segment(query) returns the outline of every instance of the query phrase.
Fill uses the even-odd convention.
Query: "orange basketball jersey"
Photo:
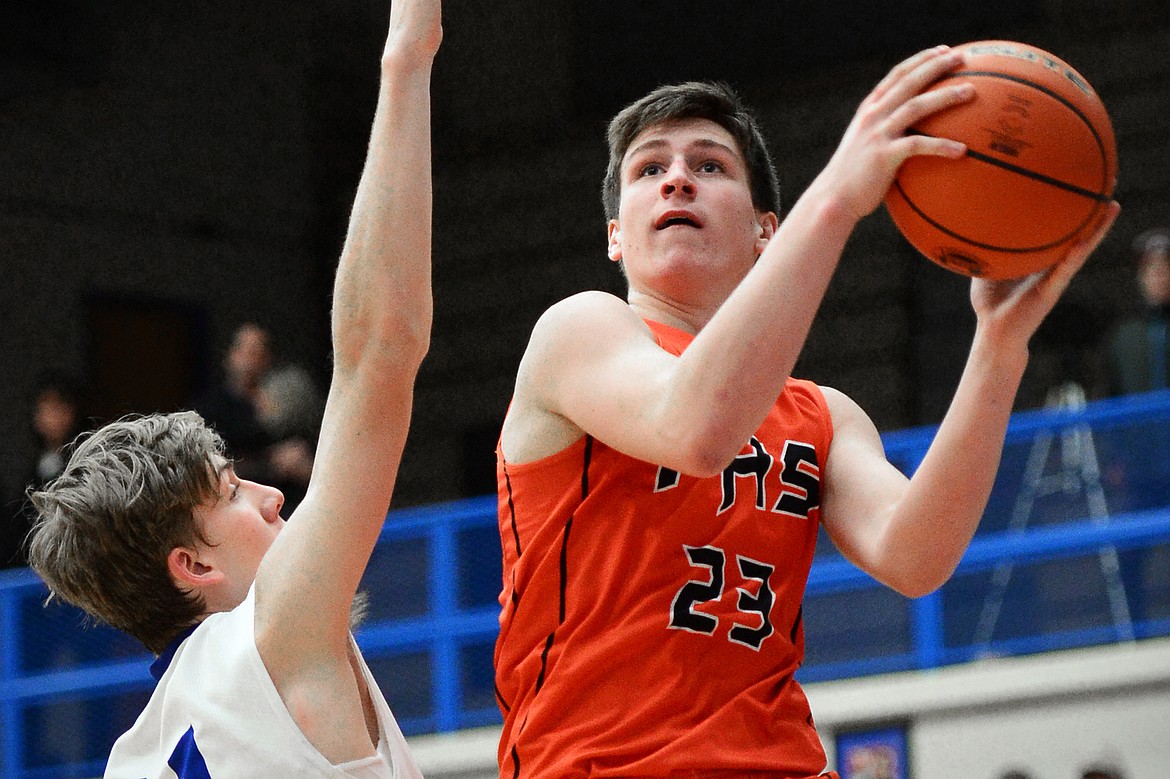
[[[793,676],[803,659],[802,600],[818,534],[821,474],[833,431],[822,391],[810,382],[790,380],[760,428],[721,475],[697,479],[624,455],[588,435],[555,455],[525,464],[510,464],[498,453],[499,523],[503,552],[500,633],[495,652],[497,697],[505,721],[499,751],[501,777],[799,777],[819,776],[827,763],[803,692]],[[692,339],[690,334],[650,321],[660,347],[679,355]]]

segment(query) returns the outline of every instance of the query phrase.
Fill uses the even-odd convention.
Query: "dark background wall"
[[[367,142],[388,5],[384,0],[170,4],[137,1],[45,0],[5,4],[0,13],[0,430],[0,473],[12,480],[29,454],[28,418],[35,376],[48,366],[73,370],[90,384],[97,416],[178,408],[215,378],[226,341],[237,322],[254,318],[274,330],[282,357],[303,363],[327,382],[329,286]],[[1127,244],[1144,227],[1170,223],[1170,16],[1164,1],[859,0],[846,4],[807,0],[677,1],[450,0],[445,9],[445,41],[434,73],[436,330],[419,382],[416,414],[395,504],[436,501],[492,491],[491,453],[529,330],[543,309],[561,297],[589,287],[623,293],[621,278],[604,256],[604,226],[598,191],[605,160],[603,129],[608,116],[658,82],[717,77],[736,85],[759,110],[790,204],[829,158],[856,105],[889,67],[910,52],[934,43],[999,38],[1029,41],[1066,59],[1093,83],[1113,115],[1120,151],[1120,222],[1039,335],[1018,407],[1039,406],[1049,386],[1071,377],[1092,386],[1094,349],[1109,323],[1136,304]],[[959,374],[972,328],[965,282],[917,257],[881,211],[861,223],[829,293],[796,372],[853,395],[884,430],[939,421]]]

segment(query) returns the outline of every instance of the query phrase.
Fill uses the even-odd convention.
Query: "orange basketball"
[[[913,157],[902,166],[884,201],[898,229],[916,249],[933,261],[960,274],[995,279],[1017,278],[1048,267],[1061,259],[1071,244],[1092,226],[1112,198],[1117,174],[1116,142],[1108,113],[1090,84],[1067,63],[1036,47],[1009,41],[978,41],[958,47],[968,52],[965,64],[930,89],[961,81],[973,83],[977,95],[969,102],[919,121],[912,132],[962,141],[969,149],[960,160],[926,156]]]

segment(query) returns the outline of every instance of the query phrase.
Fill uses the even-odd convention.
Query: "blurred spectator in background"
[[[266,482],[281,489],[285,496],[284,515],[289,516],[305,495],[312,469],[318,430],[323,411],[323,399],[308,371],[295,364],[272,369],[262,379],[257,397],[256,405],[259,422],[272,442],[264,452],[264,463],[268,473]]]
[[[287,518],[303,498],[308,484],[323,406],[321,395],[307,370],[297,365],[274,367],[276,356],[269,330],[253,322],[246,322],[237,327],[225,356],[223,382],[195,403],[195,408],[226,442],[229,455],[236,459],[236,471],[243,478],[275,486],[285,494],[285,502],[281,513]]]
[[[33,519],[31,507],[25,499],[25,491],[29,488],[39,489],[61,473],[68,455],[67,448],[86,427],[84,408],[84,393],[78,380],[64,372],[48,371],[38,380],[32,401],[29,430],[34,443],[31,456],[26,467],[17,475],[17,482],[5,501],[3,512],[0,517],[0,569],[27,565],[24,543]]]
[[[257,468],[263,470],[263,453],[272,441],[260,421],[257,405],[261,382],[272,366],[273,360],[271,337],[268,330],[253,322],[245,322],[237,328],[225,355],[223,380],[207,394],[195,402],[195,408],[225,441],[229,455],[237,460],[236,467],[240,477],[250,480],[258,480],[263,474],[252,469]]]
[[[1167,327],[1170,320],[1170,228],[1157,227],[1143,232],[1133,242],[1136,275],[1142,296],[1143,310],[1122,321],[1112,334],[1106,357],[1106,392],[1110,395],[1138,393],[1167,387],[1168,342]]]
[[[1080,779],[1125,779],[1125,775],[1119,767],[1109,764],[1094,764],[1085,768],[1080,775]]]

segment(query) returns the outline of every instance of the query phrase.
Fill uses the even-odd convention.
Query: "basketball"
[[[955,47],[966,51],[965,64],[929,88],[934,89],[958,82],[970,82],[976,90],[974,99],[936,114],[916,124],[910,132],[958,140],[969,147],[965,156],[956,160],[924,155],[911,158],[902,165],[884,202],[899,231],[923,256],[959,274],[998,280],[1021,277],[1051,266],[1062,258],[1071,244],[1089,230],[1112,199],[1117,173],[1116,143],[1108,113],[1090,83],[1064,61],[1036,47],[1009,41],[979,41]]]

